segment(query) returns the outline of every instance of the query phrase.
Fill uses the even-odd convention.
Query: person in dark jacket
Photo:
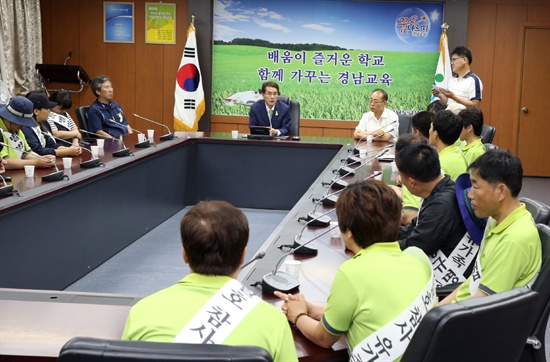
[[[34,127],[24,126],[22,130],[29,146],[34,152],[41,156],[52,155],[58,157],[74,157],[80,155],[82,151],[79,147],[73,145],[69,147],[58,145],[52,135],[41,128],[41,122],[46,122],[50,113],[50,109],[56,106],[56,103],[49,101],[45,93],[39,92],[30,92],[27,97],[34,105],[33,117],[38,125]]]

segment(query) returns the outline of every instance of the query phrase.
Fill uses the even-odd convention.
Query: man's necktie
[[[270,109],[268,113],[269,117],[270,122],[271,121],[273,113],[273,109]]]

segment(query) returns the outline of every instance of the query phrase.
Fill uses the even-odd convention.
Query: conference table
[[[55,360],[63,344],[76,335],[109,339],[120,339],[129,308],[144,296],[63,292],[65,288],[183,208],[205,199],[222,199],[243,208],[291,210],[259,249],[266,256],[244,268],[239,275],[239,280],[266,301],[278,307],[283,303],[271,294],[262,292],[260,284],[263,276],[273,271],[285,259],[301,260],[300,285],[294,293],[303,293],[309,301],[322,304],[326,301],[335,272],[351,255],[345,248],[341,239],[324,227],[312,227],[299,220],[313,210],[330,216],[332,226],[337,222],[333,206],[324,206],[320,199],[336,191],[328,186],[337,177],[348,182],[364,179],[376,171],[382,171],[382,178],[388,183],[394,177],[389,162],[366,161],[387,143],[361,144],[356,147],[370,149],[368,156],[349,165],[354,171],[347,176],[339,176],[338,170],[352,153],[353,139],[303,138],[299,141],[282,139],[266,140],[233,139],[225,133],[176,132],[177,139],[162,141],[155,137],[155,144],[147,148],[136,148],[137,135],[129,135],[121,142],[107,140],[99,155],[102,166],[94,168],[80,168],[79,164],[92,158],[88,151],[73,160],[72,168],[64,170],[69,179],[47,183],[41,179],[56,169],[37,169],[33,178],[26,178],[23,170],[9,170],[5,173],[18,193],[0,199],[0,359],[31,361]],[[330,349],[321,348],[308,341],[300,332],[293,329],[298,356],[301,361],[347,360],[346,342],[343,338]],[[293,254],[283,257],[298,234],[303,242],[317,238],[311,245],[318,250],[316,254]],[[132,154],[125,157],[115,157],[112,153],[127,147]],[[62,162],[58,159],[57,167],[63,171]]]

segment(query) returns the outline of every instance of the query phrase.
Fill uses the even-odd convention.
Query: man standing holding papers
[[[433,96],[437,97],[446,104],[459,103],[467,107],[479,107],[482,97],[482,83],[478,76],[469,70],[472,62],[472,54],[471,50],[463,46],[458,46],[451,52],[451,65],[452,71],[455,75],[449,80],[448,89],[444,89],[437,87],[432,89]]]

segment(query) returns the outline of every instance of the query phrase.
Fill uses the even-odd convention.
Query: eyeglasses
[[[453,57],[455,58],[451,58],[451,62],[454,62],[458,60],[459,59],[465,58],[463,57]]]
[[[274,93],[268,92],[264,94],[268,96],[268,97],[272,97],[273,95],[273,97],[278,96],[278,93]]]
[[[369,103],[371,103],[378,104],[383,102],[382,100],[374,99],[369,99]]]

